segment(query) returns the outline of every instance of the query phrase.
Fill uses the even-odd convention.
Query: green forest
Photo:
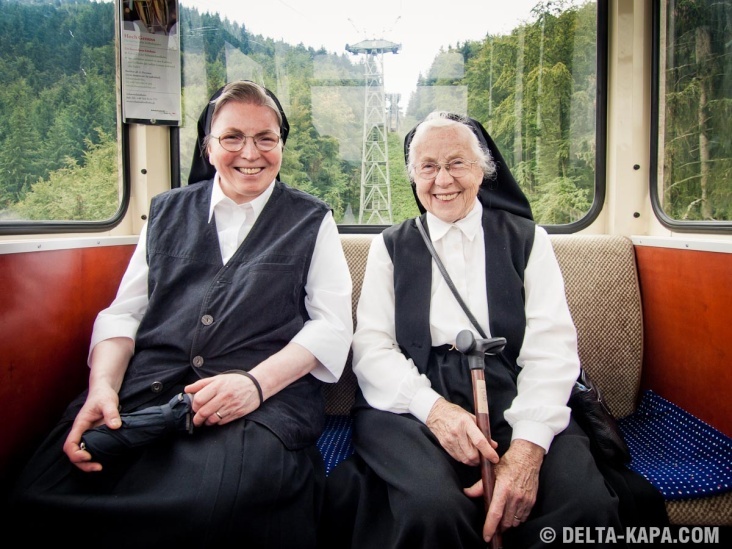
[[[116,105],[114,3],[83,0],[46,2],[0,0],[0,222],[19,220],[108,220],[119,210],[120,177]],[[533,20],[508,34],[455,45],[434,60],[435,69],[456,53],[465,61],[461,78],[432,77],[439,69],[421,77],[418,85],[438,89],[467,86],[468,115],[481,121],[492,135],[531,202],[538,223],[561,224],[576,221],[590,210],[595,189],[597,80],[596,73],[596,6],[592,1],[579,8],[549,1],[537,3]],[[267,87],[277,91],[278,75],[287,74],[289,98],[287,112],[291,127],[281,173],[284,182],[323,198],[333,209],[338,222],[348,222],[359,207],[360,161],[344,158],[342,141],[317,129],[311,90],[324,82],[313,74],[314,59],[324,57],[343,74],[359,72],[355,58],[248,34],[245,25],[220,19],[218,15],[182,9],[180,16],[183,74],[206,75],[182,80],[184,105],[198,101],[199,108],[185,114],[181,131],[182,181],[186,182],[198,113],[209,95],[226,82],[226,50],[233,48],[262,67],[261,80]],[[728,60],[728,31],[721,22],[727,13],[713,13],[718,3],[700,0],[676,1],[674,65],[666,74],[664,183],[663,194],[667,215],[679,219],[725,220],[732,218],[732,186],[729,182],[731,152],[725,124],[729,119],[730,77],[723,70]],[[418,213],[404,169],[401,134],[388,133],[392,214],[395,222]],[[412,124],[441,104],[439,93],[405,98],[404,124]],[[342,107],[335,97],[327,106],[338,116]],[[701,29],[699,21],[721,21]]]
[[[0,0],[0,219],[61,220],[101,220],[110,218],[118,208],[117,128],[116,119],[114,27],[114,4],[83,2],[48,4]]]

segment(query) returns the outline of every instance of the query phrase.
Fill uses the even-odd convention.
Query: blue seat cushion
[[[352,421],[350,416],[338,415],[327,415],[324,430],[317,442],[317,446],[323,457],[326,469],[326,475],[330,474],[334,467],[343,460],[353,454],[352,433]]]
[[[634,413],[619,420],[619,425],[633,457],[628,467],[642,475],[661,492],[667,500],[692,499],[732,491],[732,439],[696,417],[652,391],[644,391],[638,408]]]

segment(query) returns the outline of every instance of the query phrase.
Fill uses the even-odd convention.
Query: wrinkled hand
[[[493,463],[498,463],[498,456],[494,449],[498,445],[493,441],[489,442],[478,427],[475,420],[475,416],[458,406],[440,397],[434,404],[427,419],[426,424],[446,451],[456,460],[468,465],[479,465],[481,454]]]
[[[539,473],[545,452],[543,448],[525,440],[514,440],[509,449],[501,458],[494,470],[496,480],[492,500],[487,515],[483,530],[484,540],[489,541],[498,529],[504,530],[517,526],[527,519],[535,503],[538,489]],[[475,485],[465,489],[465,493],[471,497],[478,497],[483,494],[482,481],[478,481]]]
[[[103,423],[111,429],[118,429],[122,424],[118,408],[119,400],[117,392],[111,386],[101,386],[90,391],[84,404],[75,418],[71,429],[63,446],[63,450],[69,459],[76,467],[85,472],[101,471],[102,467],[100,463],[92,461],[92,457],[90,453],[80,448],[81,438],[84,432]]]
[[[184,391],[192,395],[192,408],[195,413],[193,422],[196,427],[203,425],[222,425],[240,418],[255,410],[259,405],[259,397],[256,388],[250,379],[238,373],[227,373],[201,379],[192,384],[185,387]]]

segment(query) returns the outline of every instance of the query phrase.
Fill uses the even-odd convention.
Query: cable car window
[[[706,0],[677,0],[665,2],[654,1],[654,57],[655,67],[653,128],[654,148],[651,191],[654,210],[663,224],[676,230],[727,232],[732,231],[732,144],[728,131],[732,124],[732,27],[732,1]]]
[[[117,118],[114,2],[40,1],[5,1],[0,4],[0,181],[0,232],[38,232],[62,228],[76,231],[97,230],[111,224],[122,209],[122,198]]]
[[[197,120],[209,97],[228,80],[247,79],[262,83],[279,97],[291,123],[281,174],[282,181],[321,197],[331,206],[342,231],[352,225],[361,232],[396,223],[418,214],[404,166],[403,141],[405,134],[433,109],[448,110],[476,118],[488,129],[530,201],[537,221],[562,233],[589,225],[604,196],[604,133],[605,97],[598,95],[598,81],[605,79],[603,57],[606,47],[597,38],[606,20],[606,2],[516,0],[498,5],[478,0],[454,0],[447,9],[431,10],[418,0],[376,0],[364,3],[323,0],[303,2],[274,1],[259,10],[246,3],[203,0],[180,0],[180,35],[183,60],[183,122],[178,139],[180,154],[180,184],[187,184],[197,133]]]
[[[403,163],[402,138],[431,109],[450,110],[476,118],[488,128],[528,197],[539,223],[568,232],[590,224],[604,198],[604,42],[607,2],[517,0],[497,7],[478,0],[457,0],[437,15],[416,0],[380,0],[363,4],[326,0],[292,3],[279,0],[257,10],[244,3],[201,0],[180,0],[177,32],[181,47],[183,123],[172,130],[176,143],[172,186],[186,184],[194,150],[197,118],[210,95],[227,81],[246,77],[272,89],[282,101],[293,126],[280,175],[285,182],[319,196],[331,205],[340,225],[366,230],[398,222],[417,213]],[[118,2],[84,0],[5,1],[0,4],[0,74],[4,84],[0,90],[0,232],[97,231],[114,226],[128,207],[126,124],[117,125],[115,18]],[[138,9],[168,0],[123,0]]]

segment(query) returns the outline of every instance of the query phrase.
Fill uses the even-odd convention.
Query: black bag
[[[590,439],[593,452],[612,463],[625,464],[631,461],[631,456],[615,418],[607,407],[598,388],[589,378],[585,370],[581,369],[580,375],[573,388],[568,404],[572,411],[572,415],[586,433]]]

